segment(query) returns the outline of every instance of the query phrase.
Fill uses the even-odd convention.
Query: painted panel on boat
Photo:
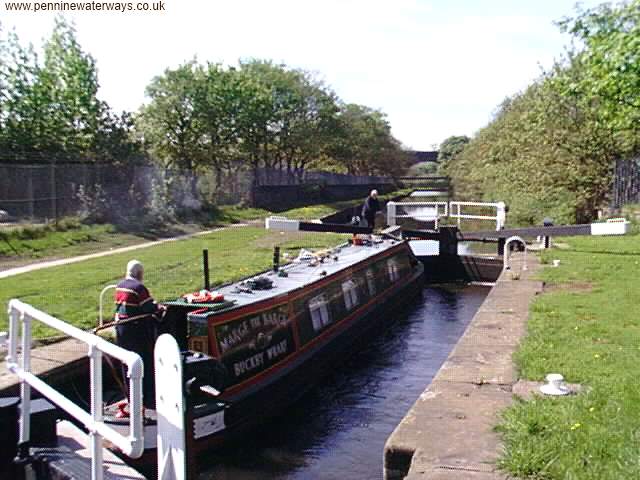
[[[341,321],[358,308],[372,300],[402,278],[411,274],[412,269],[407,251],[400,251],[395,254],[372,262],[354,271],[349,275],[312,291],[294,300],[293,305],[294,317],[297,322],[301,344],[305,344],[317,337],[333,325]]]
[[[292,322],[290,318],[287,304],[283,304],[276,307],[215,326],[215,341],[222,363],[226,366],[230,376],[230,385],[236,384],[265,370],[289,356],[295,349],[293,334]]]

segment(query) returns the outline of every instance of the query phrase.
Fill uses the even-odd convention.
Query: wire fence
[[[148,164],[136,165],[125,165],[92,163],[0,164],[0,221],[27,219],[55,219],[69,215],[90,215],[100,211],[109,212],[108,216],[134,216],[170,208],[174,210],[189,209],[196,210],[206,205],[225,205],[251,202],[253,190],[259,186],[302,185],[344,185],[389,184],[394,181],[389,177],[375,176],[358,176],[316,171],[289,172],[285,170],[261,168],[255,171],[243,167],[194,171],[170,169]],[[115,221],[114,217],[101,219]]]
[[[625,205],[633,203],[640,203],[640,155],[633,158],[624,160],[620,159],[616,161],[614,175],[611,197],[611,207],[616,208],[620,208]]]

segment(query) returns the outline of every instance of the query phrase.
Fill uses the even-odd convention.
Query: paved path
[[[501,480],[507,477],[495,468],[501,449],[500,439],[493,429],[498,420],[497,414],[512,402],[512,387],[518,378],[511,358],[526,330],[530,302],[534,296],[542,291],[542,283],[532,278],[539,267],[538,257],[528,256],[529,269],[517,280],[512,279],[511,271],[503,272],[458,343],[436,376],[389,438],[385,446],[384,457],[385,480],[432,480]],[[514,255],[512,263],[514,273],[520,271],[521,255]]]
[[[173,237],[155,241],[147,242],[130,246],[112,249],[96,253],[55,260],[34,263],[24,266],[8,269],[0,272],[0,279],[38,270],[58,266],[76,263],[91,259],[152,247],[165,243],[178,241],[208,234],[230,228],[236,228],[249,225],[249,223],[243,223],[224,227]]]

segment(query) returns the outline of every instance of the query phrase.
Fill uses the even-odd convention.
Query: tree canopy
[[[579,10],[575,18],[565,18],[559,25],[580,40],[580,47],[572,49],[528,88],[506,99],[498,108],[491,122],[479,131],[460,154],[453,157],[446,167],[446,172],[453,178],[456,192],[464,197],[489,200],[504,200],[510,207],[510,218],[517,223],[539,223],[546,216],[551,216],[558,222],[586,221],[595,217],[597,209],[606,201],[610,189],[614,160],[637,153],[640,136],[640,56],[640,0],[634,0],[616,5],[606,5],[586,11]]]
[[[193,61],[167,71],[153,80],[146,93],[150,100],[138,115],[137,126],[149,151],[168,164],[191,169],[210,168],[226,168],[232,165],[245,165],[255,171],[262,167],[280,174],[301,176],[307,167],[312,166],[353,174],[393,174],[405,165],[403,147],[394,137],[384,114],[361,105],[347,104],[340,101],[334,92],[310,73],[268,61],[252,59],[227,68],[217,64],[199,64]]]
[[[111,150],[115,154],[118,150],[131,152],[131,145],[126,131],[129,126],[125,115],[119,118],[111,112],[108,106],[96,97],[99,86],[95,61],[91,55],[83,51],[77,40],[74,28],[63,20],[57,19],[51,37],[44,44],[42,58],[38,55],[32,46],[23,47],[13,31],[0,39],[0,152],[3,157],[31,160],[35,158],[54,158],[58,155],[77,157],[92,161],[96,159],[97,154]]]
[[[266,60],[248,59],[231,66],[193,60],[167,69],[151,81],[146,90],[147,102],[139,111],[117,114],[98,96],[99,84],[95,59],[81,48],[73,26],[60,18],[39,54],[32,46],[22,46],[14,32],[5,33],[0,28],[0,157],[5,161],[50,161],[56,158],[117,163],[124,163],[146,159],[172,169],[200,172],[211,170],[218,172],[245,169],[300,178],[308,167],[319,167],[336,172],[359,174],[391,174],[402,168],[404,155],[402,145],[394,138],[384,113],[358,105],[346,104],[314,74]]]

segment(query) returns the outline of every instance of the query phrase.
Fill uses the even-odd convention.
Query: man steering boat
[[[143,405],[147,408],[155,409],[154,370],[154,359],[153,354],[155,342],[158,334],[158,323],[162,321],[166,307],[156,303],[143,283],[144,277],[144,268],[141,262],[132,259],[126,266],[126,277],[117,286],[115,294],[116,311],[115,316],[116,341],[119,346],[136,353],[142,358],[144,366],[143,389]],[[120,404],[119,416],[126,416],[127,412],[124,409],[126,405],[126,400]],[[126,367],[123,367],[124,382],[128,389],[128,383],[126,375]]]

